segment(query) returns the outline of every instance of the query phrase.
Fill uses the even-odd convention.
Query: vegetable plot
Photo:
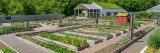
[[[75,51],[69,50],[66,48],[62,47],[58,45],[57,44],[44,42],[34,39],[31,37],[27,35],[21,35],[21,37],[30,41],[41,46],[54,51],[58,53],[77,53]]]
[[[24,26],[8,26],[6,27],[0,27],[0,35],[10,33],[20,31],[24,31],[28,29]],[[31,27],[28,28],[31,29]]]
[[[69,35],[65,34],[63,35],[65,36],[59,36],[55,34],[51,34],[44,32],[39,33],[39,35],[41,35],[39,36],[53,40],[59,41],[67,44],[71,44],[71,45],[79,47],[84,45],[87,44],[87,41],[83,39],[77,37],[73,37]]]

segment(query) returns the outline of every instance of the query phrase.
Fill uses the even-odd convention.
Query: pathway
[[[140,53],[141,50],[147,45],[147,41],[152,33],[155,31],[153,29],[153,31],[149,33],[141,39],[134,43],[130,46],[121,52],[122,53]],[[156,29],[160,29],[160,28],[156,28]]]
[[[11,47],[13,48],[20,53],[48,53],[46,52],[41,50],[28,44],[24,42],[19,39],[17,39],[14,35],[16,34],[7,34],[9,35],[4,35],[0,37],[0,41],[1,40]]]

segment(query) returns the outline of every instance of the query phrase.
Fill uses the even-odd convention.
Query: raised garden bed
[[[19,37],[26,39],[34,43],[46,48],[54,51],[58,53],[76,53],[76,52],[63,47],[53,43],[43,42],[35,39],[28,35],[19,35]]]
[[[9,26],[5,27],[0,27],[0,35],[5,34],[16,32],[26,31],[28,29],[24,26]],[[27,28],[30,30],[32,30],[32,27]]]
[[[100,39],[92,37],[86,36],[82,36],[77,34],[65,33],[61,33],[63,34],[67,34],[71,36],[78,37],[85,39],[89,40],[87,39],[92,40],[94,41],[94,44],[97,44],[103,42],[103,39]]]
[[[51,34],[44,32],[42,32],[38,34],[41,35],[39,36],[46,38],[59,41],[64,43],[73,45],[79,47],[84,45],[87,44],[87,41],[83,39],[78,38],[70,36],[66,34],[63,35],[65,36],[59,36],[55,34]]]

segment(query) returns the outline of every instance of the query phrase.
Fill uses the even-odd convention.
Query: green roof
[[[115,4],[102,2],[97,2],[95,3],[99,5],[103,8],[119,8],[121,7]]]

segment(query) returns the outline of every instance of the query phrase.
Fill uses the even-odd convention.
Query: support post
[[[79,16],[79,8],[78,10],[78,18]]]
[[[134,32],[134,20],[133,13],[131,13],[132,22],[131,33],[131,40],[133,40]]]
[[[96,26],[98,23],[98,17],[96,15]],[[97,10],[96,11],[97,13]]]
[[[90,17],[90,8],[88,13],[89,15],[89,19]]]
[[[29,30],[29,20],[26,14],[26,29]]]

